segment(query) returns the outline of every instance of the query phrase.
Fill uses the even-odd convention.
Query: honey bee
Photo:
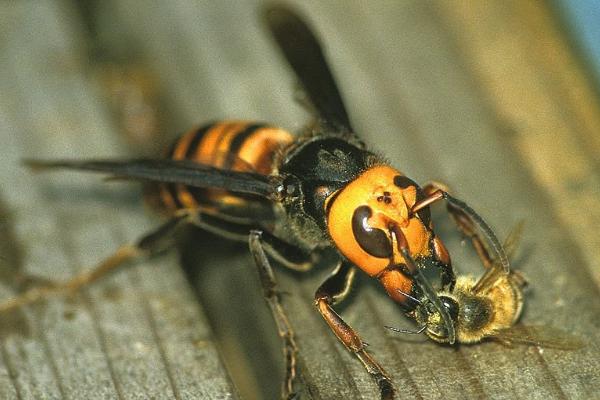
[[[471,276],[463,275],[457,276],[456,284],[452,290],[442,291],[436,293],[442,303],[447,309],[450,315],[456,331],[456,342],[465,344],[472,343],[477,343],[487,338],[492,339],[499,339],[503,333],[512,328],[520,318],[523,306],[523,289],[527,283],[524,277],[516,271],[512,270],[506,273],[497,261],[490,259],[488,251],[485,247],[480,247],[480,256],[486,267],[485,272],[478,280]],[[440,343],[449,343],[447,329],[440,316],[435,310],[430,310],[428,305],[421,304],[414,310],[414,318],[418,325],[422,326],[426,335],[433,340]],[[511,233],[503,246],[513,252],[523,227],[522,222]]]
[[[507,274],[498,261],[490,258],[487,249],[476,244],[480,256],[486,268],[484,273],[479,279],[466,275],[457,276],[456,284],[452,290],[435,293],[450,314],[456,333],[456,342],[463,344],[478,343],[486,339],[494,340],[506,345],[523,344],[566,350],[575,350],[584,346],[583,340],[559,330],[544,326],[532,326],[516,325],[522,313],[524,298],[523,290],[527,285],[527,280],[520,272],[511,269]],[[412,316],[421,328],[410,333],[423,332],[431,339],[439,343],[449,343],[447,329],[439,313],[420,301]],[[508,255],[514,254],[525,224],[521,222],[511,232],[504,243],[503,247]],[[407,331],[387,326],[387,328],[401,333]]]

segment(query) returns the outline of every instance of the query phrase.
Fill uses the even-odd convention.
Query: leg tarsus
[[[139,256],[139,249],[134,246],[123,246],[116,251],[113,255],[106,259],[99,265],[92,270],[83,272],[65,282],[53,284],[46,286],[34,287],[15,297],[0,304],[0,313],[6,312],[21,307],[28,305],[56,296],[74,294],[83,287],[95,281],[106,274],[127,262],[136,258]]]

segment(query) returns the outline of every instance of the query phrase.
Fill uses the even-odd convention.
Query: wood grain
[[[23,248],[22,264],[17,272],[40,279],[63,280],[82,269],[92,267],[126,241],[132,240],[152,225],[135,199],[139,193],[121,185],[110,187],[98,181],[75,176],[35,176],[20,165],[20,158],[28,156],[44,157],[108,155],[122,154],[122,143],[115,135],[94,83],[86,73],[87,64],[80,26],[70,22],[73,10],[57,1],[6,3],[1,4],[2,55],[0,85],[2,94],[0,118],[2,122],[2,195],[13,232],[11,246]],[[112,276],[73,299],[53,299],[45,304],[19,311],[22,326],[15,326],[7,316],[1,316],[5,327],[1,345],[2,380],[0,397],[9,399],[106,398],[132,399],[137,398],[235,398],[235,392],[224,368],[210,328],[173,255],[141,263],[135,268]],[[10,287],[2,285],[2,298],[12,295]],[[17,265],[4,265],[15,270]]]
[[[524,240],[514,265],[530,279],[523,324],[557,327],[587,340],[585,349],[569,352],[531,347],[506,348],[493,342],[450,349],[418,338],[397,336],[382,326],[412,327],[376,284],[362,276],[340,313],[360,333],[372,352],[392,376],[402,398],[431,399],[588,399],[600,392],[598,236],[594,233],[599,217],[598,175],[600,107],[582,66],[567,45],[562,30],[545,2],[489,1],[415,2],[292,2],[306,15],[324,42],[355,127],[373,148],[384,153],[397,167],[417,181],[442,180],[486,218],[502,238],[517,221],[526,219]],[[128,148],[123,122],[111,113],[102,71],[111,68],[141,72],[153,82],[148,101],[158,121],[154,133],[171,138],[196,123],[223,118],[263,120],[297,131],[309,118],[294,101],[294,80],[259,22],[260,1],[226,2],[110,0],[74,5],[68,2],[0,4],[0,117],[3,163],[0,197],[11,218],[0,221],[12,255],[1,265],[40,279],[64,279],[109,254],[122,242],[134,239],[159,221],[143,215],[135,188],[75,174],[33,176],[19,167],[22,156],[115,156],[143,152],[142,145]],[[255,271],[244,246],[233,245],[206,234],[191,231],[181,247],[182,274],[174,254],[162,256],[110,277],[71,301],[57,299],[4,320],[0,362],[0,397],[5,398],[235,398],[234,384],[243,398],[276,398],[282,366],[277,333],[260,295]],[[377,389],[360,364],[338,343],[312,305],[313,292],[329,271],[325,265],[307,275],[277,271],[286,309],[297,334],[303,399],[377,398]],[[441,211],[434,215],[459,273],[480,273],[481,266]],[[1,296],[8,297],[17,284],[10,273],[2,273]]]

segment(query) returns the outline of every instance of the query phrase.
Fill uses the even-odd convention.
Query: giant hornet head
[[[417,292],[426,294],[431,299],[432,307],[438,311],[447,326],[451,325],[450,317],[438,299],[434,290],[424,277],[419,267],[425,260],[434,261],[446,275],[452,275],[446,282],[454,280],[448,253],[440,240],[432,233],[429,207],[424,207],[415,212],[415,206],[425,201],[425,194],[417,184],[398,171],[386,165],[376,165],[365,171],[343,188],[329,197],[325,203],[328,230],[332,239],[341,253],[348,259],[371,276],[378,278],[390,296],[396,301],[406,308],[414,308],[415,299],[411,294]],[[415,288],[416,276],[421,283]],[[450,327],[450,338],[453,342],[453,332]]]
[[[429,255],[431,234],[429,209],[425,208],[416,215],[410,209],[424,196],[422,190],[411,180],[398,171],[386,165],[372,167],[364,172],[360,176],[340,190],[329,197],[325,205],[327,212],[329,234],[342,254],[360,268],[372,276],[377,276],[389,265],[407,265],[397,241],[404,239],[413,258]]]

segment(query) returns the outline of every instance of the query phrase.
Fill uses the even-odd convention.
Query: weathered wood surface
[[[573,56],[545,3],[514,1],[499,2],[297,2],[325,43],[356,128],[374,148],[383,151],[394,164],[418,181],[443,180],[487,218],[502,236],[521,218],[527,221],[520,255],[514,264],[531,280],[523,323],[556,327],[586,339],[585,349],[569,352],[528,347],[507,348],[492,343],[448,349],[418,338],[397,337],[382,325],[411,326],[375,284],[361,278],[342,314],[370,345],[370,349],[391,374],[403,398],[592,399],[600,390],[598,237],[594,229],[600,221],[599,170],[600,107],[577,60]],[[65,2],[26,2],[0,5],[0,120],[2,132],[2,200],[11,218],[1,226],[11,239],[4,265],[41,278],[60,279],[90,265],[158,221],[143,216],[130,186],[74,175],[31,176],[17,164],[20,156],[120,156],[128,151],[120,127],[108,112],[102,82],[95,73],[106,62],[141,65],[155,79],[162,129],[175,134],[198,122],[223,118],[259,119],[297,130],[308,118],[293,100],[293,78],[259,24],[260,2],[171,2],[122,0],[91,3],[83,10]],[[55,300],[3,321],[0,388],[2,398],[175,397],[233,396],[228,373],[245,398],[275,397],[281,363],[275,329],[263,304],[251,261],[241,246],[230,245],[206,234],[190,238],[182,261],[200,300],[196,304],[172,256],[164,256],[109,278],[73,301]],[[301,351],[299,358],[305,398],[376,398],[376,388],[361,366],[335,339],[312,306],[313,292],[328,271],[321,269],[305,276],[283,272],[278,275]],[[439,219],[458,271],[477,273],[481,267],[440,212]],[[9,296],[16,283],[3,270],[2,296]],[[211,330],[220,344],[216,351]]]
[[[1,180],[3,211],[8,217],[3,223],[3,248],[20,248],[22,253],[18,258],[9,251],[0,255],[5,277],[11,272],[48,280],[63,280],[84,268],[92,266],[115,250],[119,244],[134,238],[153,224],[145,217],[136,192],[119,184],[111,186],[75,175],[34,176],[19,164],[22,157],[90,156],[123,154],[122,145],[100,100],[98,88],[86,73],[88,60],[84,58],[81,27],[70,22],[72,9],[58,1],[1,3],[0,8],[0,68]],[[30,307],[12,316],[1,315],[2,335],[0,347],[0,399],[99,399],[198,398],[217,399],[234,398],[234,390],[222,363],[210,328],[174,256],[170,255],[142,263],[136,268],[111,276],[70,301],[58,299],[36,307]],[[4,299],[13,293],[14,285],[3,284],[1,294]]]

